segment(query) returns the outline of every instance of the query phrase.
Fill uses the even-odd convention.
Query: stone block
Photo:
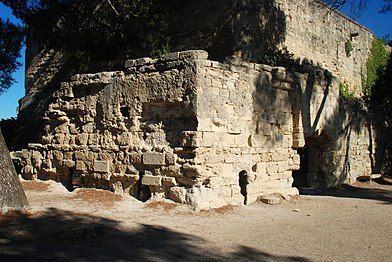
[[[186,201],[186,196],[187,192],[185,188],[183,187],[171,187],[169,190],[169,198],[173,200],[174,202],[181,203],[185,203]]]
[[[203,132],[202,135],[202,146],[207,147],[211,147],[215,144],[217,144],[216,141],[215,133],[213,132]]]
[[[161,186],[162,184],[162,178],[161,176],[145,175],[144,174],[141,181],[142,185],[155,186]]]
[[[66,167],[71,168],[75,167],[75,161],[71,160],[63,160],[62,162],[62,166]]]
[[[288,170],[289,170],[289,168],[288,161],[280,161],[282,162],[278,162],[278,168],[277,172],[280,173],[282,173]]]
[[[87,133],[84,133],[80,134],[76,135],[76,136],[75,140],[76,144],[81,145],[87,145],[88,139],[88,135]]]
[[[206,60],[208,57],[208,53],[206,51],[202,50],[190,50],[186,51],[183,51],[179,53],[179,59],[195,59]]]
[[[81,160],[77,161],[76,162],[75,169],[79,171],[85,171],[87,170],[87,166],[85,162],[83,161],[79,161]]]
[[[198,137],[198,132],[196,131],[186,131],[182,132],[182,137],[181,146],[190,147],[198,147],[200,143],[201,139],[201,138]]]
[[[176,179],[173,177],[162,177],[162,185],[164,186],[171,187],[177,185]]]
[[[141,163],[142,161],[142,154],[140,153],[135,152],[131,152],[129,156],[131,163]]]
[[[165,153],[147,152],[149,153],[144,153],[143,156],[142,161],[143,159],[143,164],[148,165],[165,165]]]
[[[293,155],[293,164],[296,165],[300,165],[300,157],[297,153],[296,155]]]
[[[303,137],[302,135],[302,137],[298,137],[294,136],[294,138],[292,142],[292,147],[295,148],[300,148],[305,146],[305,141]]]
[[[102,172],[106,173],[109,172],[110,166],[110,165],[109,161],[101,160],[95,160],[93,166],[93,170],[96,172]]]
[[[283,161],[288,159],[287,152],[285,151],[276,151],[278,152],[274,152],[271,154],[272,160],[272,161],[277,162]]]
[[[175,165],[171,166],[165,167],[162,167],[161,171],[163,175],[174,177],[181,177],[184,175],[181,172],[180,167]]]
[[[266,174],[267,170],[267,164],[264,162],[260,162],[256,164],[256,168],[255,172],[259,173],[260,174]]]
[[[281,198],[280,198],[276,196],[262,196],[261,198],[260,196],[260,201],[266,204],[272,205],[276,205],[280,203],[281,202]]]
[[[278,169],[278,164],[276,163],[267,163],[267,172],[268,174],[272,174],[277,173]]]
[[[177,162],[176,161],[177,156],[174,154],[170,153],[166,153],[166,165],[173,165]]]
[[[234,169],[232,164],[221,164],[222,177],[229,177],[233,176],[234,172]]]

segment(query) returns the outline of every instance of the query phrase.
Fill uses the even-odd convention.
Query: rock
[[[187,189],[186,199],[186,203],[190,205],[195,211],[206,210],[214,208],[223,207],[226,203],[222,198],[220,198],[214,190],[210,188],[202,187],[192,187],[194,188]]]
[[[185,188],[183,187],[171,187],[169,190],[169,198],[178,203],[185,203],[186,201],[186,196],[187,192]]]
[[[278,197],[274,196],[264,196],[260,198],[260,201],[266,204],[272,205],[276,205],[280,203],[281,201],[282,200]]]

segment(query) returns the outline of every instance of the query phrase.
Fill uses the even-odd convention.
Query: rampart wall
[[[239,58],[245,61],[257,61],[265,52],[285,46],[297,57],[310,62],[330,71],[341,81],[346,81],[351,89],[355,89],[355,93],[358,97],[361,92],[361,77],[366,71],[365,65],[373,37],[372,32],[336,11],[331,11],[327,6],[316,0],[297,1],[271,0],[262,1],[258,0],[189,0],[183,5],[179,5],[177,13],[168,23],[168,35],[172,51],[177,51],[197,49],[205,50],[209,53],[210,59],[223,62],[232,57]],[[28,142],[41,142],[43,122],[43,115],[51,101],[52,95],[57,89],[61,81],[68,81],[71,76],[76,73],[73,65],[67,59],[67,55],[58,50],[51,49],[45,45],[45,40],[40,37],[39,28],[29,28],[29,33],[27,38],[26,63],[26,94],[20,101],[18,120],[19,129],[14,140],[13,148],[20,149],[26,146]],[[107,62],[104,66],[92,65],[87,70],[95,72],[97,67],[109,71],[119,60],[111,63]],[[345,50],[345,42],[351,41],[353,49],[348,57]],[[129,57],[140,57],[142,50],[137,50],[128,54]]]
[[[277,0],[277,6],[286,15],[286,26],[285,39],[283,43],[297,57],[311,61],[317,65],[332,72],[340,81],[345,81],[356,96],[361,96],[362,92],[362,80],[367,74],[366,64],[374,36],[370,30],[337,11],[332,10],[327,6],[319,1],[311,0],[299,1]],[[352,45],[352,51],[346,52],[346,43]]]
[[[222,206],[229,203],[238,204],[243,201],[239,179],[240,171],[248,172],[247,197],[250,202],[261,196],[276,193],[287,195],[298,194],[297,189],[293,187],[294,177],[293,171],[306,180],[305,186],[318,187],[330,187],[343,182],[353,182],[359,176],[381,171],[382,156],[385,152],[381,142],[384,137],[382,115],[373,114],[370,118],[366,108],[348,108],[339,101],[338,82],[328,71],[314,68],[305,73],[289,72],[283,68],[239,61],[228,63],[221,63],[207,59],[208,54],[202,50],[171,53],[159,59],[144,58],[126,61],[124,70],[72,76],[70,81],[62,83],[45,113],[45,124],[41,143],[29,144],[29,148],[12,154],[22,165],[21,175],[25,178],[53,179],[61,182],[70,190],[79,187],[90,187],[106,189],[121,194],[128,194],[144,201],[151,197],[172,199],[177,202],[191,204],[196,210]],[[301,154],[307,149],[305,159]]]

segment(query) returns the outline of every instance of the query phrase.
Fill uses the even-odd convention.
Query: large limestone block
[[[143,160],[143,164],[148,165],[165,165],[165,153],[147,152],[149,153],[144,153],[142,158]]]
[[[204,187],[192,187],[194,188],[187,189],[186,202],[188,204],[192,206],[194,210],[198,211],[201,210],[207,210],[213,208],[217,208],[226,205],[226,202],[219,196],[217,194],[213,189]]]
[[[162,184],[162,178],[161,176],[145,175],[142,178],[142,185],[155,186],[161,186]]]
[[[93,166],[93,170],[96,172],[101,172],[105,173],[109,172],[110,165],[109,161],[99,160],[95,160]]]

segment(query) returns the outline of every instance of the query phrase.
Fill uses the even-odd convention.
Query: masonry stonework
[[[338,78],[338,82],[346,81],[350,89],[358,97],[362,91],[361,85],[362,76],[366,74],[366,63],[373,36],[370,31],[338,12],[332,10],[317,0],[296,1],[276,0],[217,0],[213,1],[205,0],[191,0],[182,5],[178,5],[178,10],[168,23],[168,36],[171,40],[171,50],[178,51],[198,49],[205,50],[209,53],[210,59],[222,62],[234,55],[239,56],[245,61],[257,61],[267,50],[285,47],[298,58],[312,63],[330,71]],[[62,51],[51,49],[45,45],[45,39],[41,39],[39,28],[30,27],[26,41],[26,92],[24,97],[20,100],[18,118],[18,127],[12,148],[19,149],[26,147],[28,143],[41,143],[42,133],[39,132],[44,124],[42,118],[56,90],[61,82],[68,81],[70,77],[76,73],[75,69]],[[89,65],[88,72],[95,72],[104,70],[109,71],[121,62],[116,60],[99,65]],[[148,55],[139,50],[135,50],[126,55],[136,58]],[[348,56],[345,50],[346,41],[351,41],[353,49]]]
[[[322,2],[313,0],[297,1],[281,0],[277,0],[277,6],[285,14],[286,20],[286,35],[283,44],[298,57],[313,62],[321,67],[330,71],[341,81],[345,81],[357,97],[361,96],[362,92],[362,82],[367,73],[366,64],[374,36],[370,30],[352,20],[341,13],[331,9]],[[346,53],[346,43],[351,43],[352,51]]]
[[[146,200],[151,197],[171,199],[176,202],[190,204],[196,209],[205,209],[243,202],[239,180],[239,173],[244,170],[248,172],[247,197],[249,202],[255,201],[261,196],[276,193],[287,195],[299,194],[293,185],[293,170],[301,170],[301,157],[297,150],[307,148],[309,161],[305,175],[309,186],[328,187],[344,182],[353,182],[358,175],[371,174],[374,167],[377,152],[381,152],[376,140],[382,138],[373,120],[369,120],[366,113],[354,115],[358,110],[349,110],[339,102],[338,82],[327,70],[313,69],[305,73],[290,72],[283,68],[239,61],[221,63],[207,59],[208,54],[204,51],[186,51],[169,54],[159,59],[143,58],[126,61],[124,70],[89,74],[74,75],[70,81],[61,83],[45,113],[42,143],[29,145],[28,149],[12,153],[23,165],[21,173],[24,178],[54,179],[61,182],[70,190],[79,187],[89,187],[100,188]]]

